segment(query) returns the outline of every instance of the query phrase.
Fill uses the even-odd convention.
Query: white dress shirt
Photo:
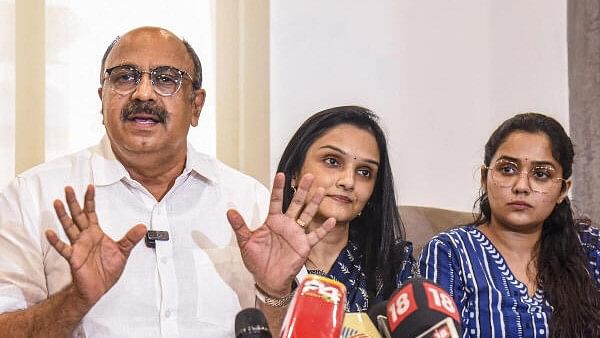
[[[237,208],[251,228],[259,226],[266,217],[270,193],[259,182],[206,155],[196,152],[189,144],[185,169],[160,203],[139,183],[133,180],[111,151],[109,140],[105,137],[99,145],[36,167],[18,176],[0,195],[0,312],[22,309],[44,300],[61,290],[72,281],[68,263],[49,244],[44,235],[44,229],[54,228],[64,242],[68,241],[52,207],[53,199],[64,199],[64,185],[72,185],[81,203],[87,184],[93,184],[96,189],[96,209],[102,230],[117,241],[135,224],[144,223],[149,229],[169,231],[170,241],[156,241],[156,248],[147,247],[143,240],[133,249],[121,278],[100,300],[85,317],[72,336],[79,337],[233,337],[234,318],[239,309],[254,305],[254,291],[252,277],[243,266],[234,234],[226,218],[228,208]]]

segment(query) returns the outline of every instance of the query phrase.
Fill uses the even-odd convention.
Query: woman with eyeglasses
[[[558,122],[543,114],[525,113],[506,120],[493,133],[485,146],[484,163],[481,169],[481,192],[476,204],[479,208],[479,214],[475,224],[448,231],[433,238],[422,250],[419,267],[421,275],[438,283],[448,290],[458,305],[463,324],[464,337],[600,337],[600,257],[599,230],[587,222],[574,219],[568,195],[574,152],[571,140]]]

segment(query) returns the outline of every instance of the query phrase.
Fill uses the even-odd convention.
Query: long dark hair
[[[363,209],[360,216],[350,222],[350,239],[360,248],[364,254],[362,263],[367,277],[367,290],[369,299],[373,300],[377,294],[378,278],[383,281],[383,289],[378,293],[387,299],[396,286],[395,277],[404,259],[404,245],[405,231],[397,208],[394,187],[394,182],[388,155],[386,138],[378,122],[378,117],[372,112],[365,108],[357,106],[342,106],[321,111],[308,118],[299,128],[288,143],[281,157],[277,171],[285,173],[285,181],[283,211],[286,211],[292,199],[291,179],[299,174],[304,163],[308,149],[315,141],[329,130],[341,124],[349,124],[367,131],[373,135],[376,140],[380,155],[380,163],[376,181],[372,195]]]
[[[594,284],[587,268],[587,261],[578,234],[578,228],[586,226],[574,220],[569,198],[567,196],[561,203],[556,205],[553,211],[543,223],[541,238],[537,244],[538,254],[536,259],[538,267],[537,283],[554,309],[550,322],[550,334],[554,337],[600,337],[600,292]],[[491,160],[500,146],[512,132],[521,131],[532,133],[543,133],[549,137],[552,147],[552,155],[560,164],[563,170],[563,179],[571,177],[574,154],[573,144],[560,123],[550,117],[535,113],[526,113],[517,115],[505,121],[494,131],[485,146],[484,164],[489,167]],[[481,225],[490,221],[492,212],[487,193],[482,187],[479,197],[475,204],[479,206],[479,213],[476,223]],[[487,171],[485,168],[482,172],[482,181],[486,179]],[[564,182],[562,188],[566,189]]]

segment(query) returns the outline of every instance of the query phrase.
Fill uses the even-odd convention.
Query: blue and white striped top
[[[448,290],[453,297],[460,311],[463,327],[463,337],[548,337],[549,320],[552,312],[552,306],[545,299],[543,292],[539,288],[532,298],[528,295],[526,286],[514,277],[502,256],[484,234],[477,229],[475,225],[469,225],[442,233],[433,238],[423,249],[419,261],[420,274],[426,278],[432,280]],[[598,268],[600,261],[599,228],[589,227],[579,233],[581,241],[589,262],[588,270],[600,288],[600,273]]]

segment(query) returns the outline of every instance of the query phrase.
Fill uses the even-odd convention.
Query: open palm
[[[142,223],[131,228],[121,240],[115,241],[108,237],[101,229],[95,212],[94,187],[90,184],[85,193],[83,210],[81,208],[71,187],[65,187],[65,196],[70,215],[66,211],[63,204],[59,199],[54,202],[55,211],[70,242],[70,245],[60,240],[54,231],[48,230],[46,235],[51,245],[69,262],[74,286],[84,301],[91,306],[97,302],[119,279],[124,269],[131,250],[143,237],[146,232],[146,228]]]
[[[240,214],[232,209],[227,212],[228,219],[236,234],[242,257],[247,268],[253,275],[258,286],[272,296],[282,296],[289,293],[293,279],[304,264],[312,247],[318,243],[335,225],[335,218],[327,219],[321,226],[307,233],[300,224],[309,224],[314,216],[323,197],[323,191],[320,187],[307,204],[305,200],[314,178],[309,174],[302,177],[297,190],[285,214],[282,213],[283,201],[284,175],[279,172],[275,178],[269,208],[269,212],[264,224],[254,231],[250,231]]]

